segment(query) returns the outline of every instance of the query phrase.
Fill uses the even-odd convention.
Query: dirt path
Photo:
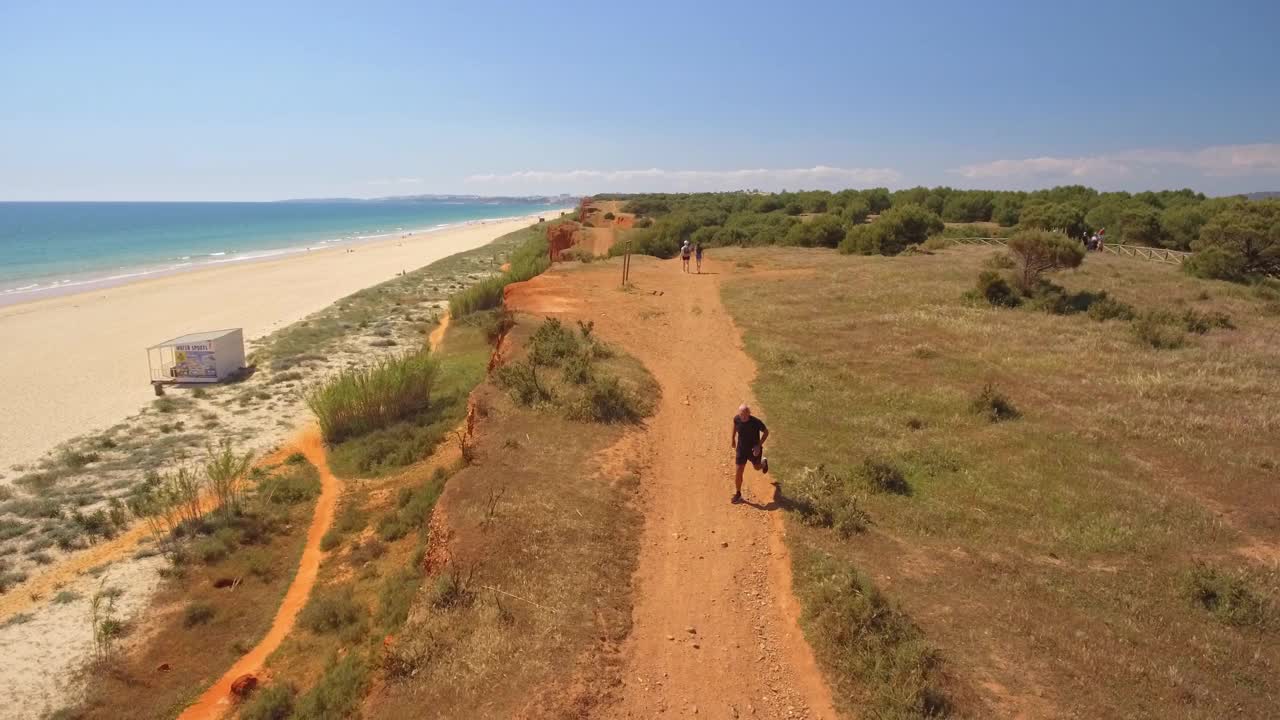
[[[750,470],[743,490],[748,504],[732,505],[731,418],[740,402],[750,402],[755,366],[742,349],[741,336],[720,301],[720,281],[729,266],[706,262],[707,275],[684,275],[678,263],[636,258],[631,275],[638,290],[619,291],[617,263],[561,268],[509,289],[508,305],[523,312],[594,320],[600,335],[638,357],[657,378],[663,393],[657,414],[647,423],[651,466],[644,479],[643,508],[646,519],[635,586],[636,598],[620,701],[603,714],[615,718],[689,717],[835,718],[832,699],[797,624],[797,606],[790,590],[790,560],[783,539],[784,527],[768,479]]]
[[[226,673],[178,717],[187,720],[212,720],[219,717],[229,708],[232,698],[230,689],[233,681],[244,674],[256,674],[261,671],[266,659],[280,644],[292,629],[299,611],[306,603],[316,580],[323,553],[320,548],[320,542],[333,520],[336,502],[341,490],[341,483],[329,470],[323,446],[318,430],[311,428],[297,442],[281,451],[285,453],[299,451],[318,469],[322,487],[321,495],[318,499],[297,572],[285,595],[268,632],[256,646],[238,660]]]
[[[440,318],[439,324],[428,334],[428,347],[433,352],[437,351],[442,343],[450,324],[451,318],[450,313],[446,311]]]

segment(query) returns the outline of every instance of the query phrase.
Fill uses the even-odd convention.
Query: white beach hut
[[[158,395],[163,394],[163,385],[173,383],[217,383],[237,375],[245,366],[245,355],[242,328],[187,334],[147,348],[151,381]]]

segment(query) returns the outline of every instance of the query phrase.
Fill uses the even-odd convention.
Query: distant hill
[[[554,195],[512,196],[447,195],[443,194],[424,194],[422,195],[392,196],[375,198],[304,198],[283,200],[278,202],[291,203],[334,203],[338,202],[353,203],[406,202],[441,203],[456,202],[479,203],[520,203],[535,204],[542,203],[558,205],[576,205],[580,197],[566,194]]]
[[[1262,192],[1257,192],[1246,194],[1245,197],[1251,200],[1273,199],[1280,198],[1280,191],[1266,191]]]

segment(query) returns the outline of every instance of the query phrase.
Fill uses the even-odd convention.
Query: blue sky
[[[1026,189],[1074,181],[1114,190],[1190,186],[1211,194],[1280,189],[1280,41],[1280,2],[1248,0],[1217,5],[1201,2],[784,2],[511,3],[465,2],[54,3],[2,0],[0,21],[0,199],[264,199],[452,192],[477,194],[936,185]]]

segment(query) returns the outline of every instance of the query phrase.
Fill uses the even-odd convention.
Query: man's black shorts
[[[754,468],[758,470],[761,468],[760,455],[754,453],[754,448],[748,447],[740,444],[736,449],[736,459],[735,461],[737,466],[742,466],[751,461]]]

